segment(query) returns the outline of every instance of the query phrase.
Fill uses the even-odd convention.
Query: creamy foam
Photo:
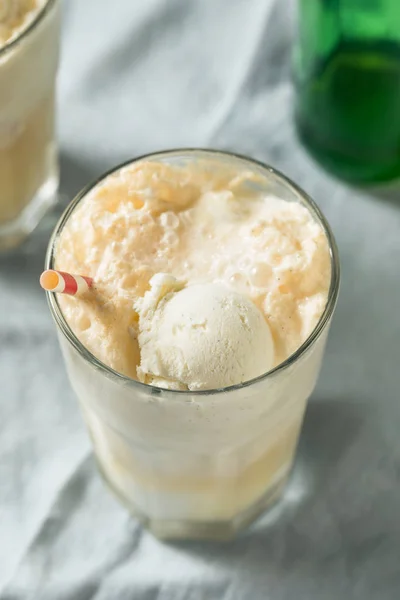
[[[307,209],[301,205],[257,192],[249,186],[246,174],[213,173],[204,165],[181,168],[150,162],[142,162],[123,169],[95,188],[75,210],[61,234],[57,249],[56,268],[93,277],[98,284],[96,292],[83,300],[61,297],[60,303],[68,322],[83,344],[102,361],[121,373],[137,379],[139,356],[137,337],[137,316],[133,310],[134,302],[148,290],[150,277],[159,272],[167,272],[189,284],[224,283],[251,299],[263,313],[273,335],[275,350],[275,365],[283,361],[299,347],[311,333],[325,308],[330,280],[330,258],[327,240],[321,226],[315,222]]]

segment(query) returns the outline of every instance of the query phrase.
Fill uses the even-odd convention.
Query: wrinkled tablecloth
[[[365,192],[350,188],[327,175],[305,154],[295,138],[291,116],[290,48],[294,18],[290,0],[67,0],[64,4],[62,56],[59,77],[58,125],[62,174],[59,205],[20,250],[0,258],[0,600],[332,600],[397,600],[400,596],[400,422],[399,307],[400,195]],[[232,544],[162,543],[143,530],[114,499],[99,479],[76,402],[68,383],[46,301],[38,283],[49,233],[66,202],[84,185],[106,169],[130,157],[155,150],[183,146],[201,146],[235,150],[268,162],[296,180],[321,206],[336,233],[342,260],[342,292],[331,332],[321,378],[309,406],[294,474],[283,503]]]

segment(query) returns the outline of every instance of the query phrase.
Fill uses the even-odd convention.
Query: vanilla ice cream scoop
[[[139,315],[139,330],[138,339],[141,357],[137,375],[142,382],[170,389],[191,390],[203,390],[221,388],[250,380],[270,370],[274,360],[273,342],[269,327],[263,315],[250,299],[239,294],[223,284],[210,283],[185,286],[170,275],[156,274],[150,282],[151,288],[144,297],[136,302],[135,307]]]

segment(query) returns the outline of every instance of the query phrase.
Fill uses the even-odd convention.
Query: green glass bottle
[[[295,72],[297,91],[295,107],[296,126],[301,140],[314,157],[331,172],[354,183],[370,183],[387,181],[400,177],[400,0],[299,0],[299,32],[295,55]]]

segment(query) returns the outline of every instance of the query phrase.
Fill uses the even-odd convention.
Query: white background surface
[[[0,600],[244,600],[397,600],[400,595],[400,505],[399,300],[400,200],[385,200],[373,194],[356,191],[330,178],[311,162],[295,140],[291,119],[290,48],[291,28],[288,18],[288,0],[68,0],[64,7],[63,53],[59,81],[59,130],[62,172],[61,205],[18,253],[0,258]],[[138,154],[176,146],[206,146],[235,150],[271,163],[302,185],[322,207],[336,234],[343,265],[342,292],[332,329],[322,376],[307,413],[295,474],[282,507],[260,522],[232,545],[160,543],[139,527],[104,488],[95,469],[75,399],[69,387],[45,299],[38,284],[48,237],[61,208],[83,185],[109,167]]]

